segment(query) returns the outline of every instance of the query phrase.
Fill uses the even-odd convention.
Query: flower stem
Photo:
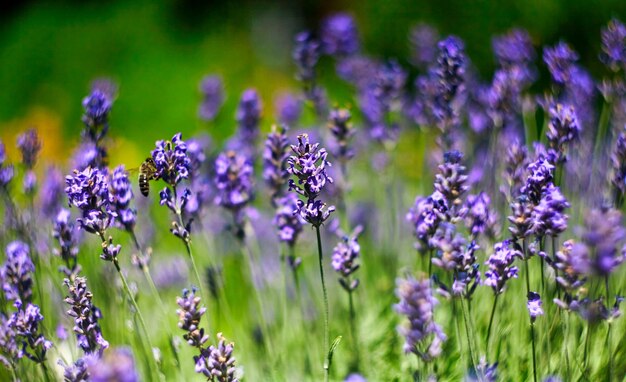
[[[468,314],[469,314],[466,310],[465,305],[463,301],[461,301],[462,311],[463,316],[465,325],[466,332],[466,336],[468,347],[470,358],[471,365],[472,369],[476,370],[473,351],[472,349],[473,347],[470,338],[470,329],[468,319]]]
[[[607,322],[608,327],[607,330],[606,345],[609,355],[608,379],[608,381],[612,381],[613,356],[612,347],[612,343],[611,332],[612,322],[610,318]],[[605,276],[605,280],[606,296],[607,304],[610,304],[609,289],[609,276],[607,275]]]
[[[349,308],[350,328],[355,355],[355,360],[354,358],[355,366],[355,370],[359,370],[360,356],[358,343],[358,339],[356,331],[356,318],[353,300],[353,290],[349,290],[348,292]],[[347,285],[350,285],[349,281]]]
[[[324,316],[324,352],[327,352],[329,349],[329,312],[328,299],[326,287],[325,282],[323,266],[323,254],[320,230],[319,226],[316,226],[316,232],[318,248],[318,259],[321,282],[323,294],[325,315]],[[329,380],[329,361],[328,356],[325,356],[324,361],[323,368],[324,366],[325,381],[328,382]]]
[[[533,372],[533,378],[534,382],[537,382],[537,377],[536,358],[535,341],[534,328],[534,324],[531,319],[530,329],[532,348],[532,352]]]
[[[493,304],[491,313],[487,332],[486,343],[486,351],[487,357],[489,356],[490,340],[492,325],[493,323],[496,310],[497,301],[498,301],[499,294],[495,294],[494,302]]]

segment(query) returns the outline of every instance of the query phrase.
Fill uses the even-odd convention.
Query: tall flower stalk
[[[329,381],[329,371],[332,360],[332,351],[329,346],[330,341],[329,326],[329,314],[328,299],[324,275],[323,262],[323,253],[320,226],[329,218],[331,213],[335,210],[334,206],[326,207],[325,203],[318,199],[327,182],[332,183],[333,179],[326,174],[326,167],[331,165],[327,160],[327,151],[323,148],[319,148],[319,143],[311,144],[307,133],[297,136],[298,145],[290,145],[294,155],[290,156],[288,160],[288,172],[297,180],[289,179],[289,189],[294,191],[303,198],[296,201],[296,213],[300,215],[304,221],[308,222],[315,228],[318,248],[318,262],[324,302],[324,351],[327,352],[324,363],[325,380]]]

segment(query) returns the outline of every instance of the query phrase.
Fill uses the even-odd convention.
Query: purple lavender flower
[[[295,244],[298,237],[303,228],[304,221],[298,212],[298,198],[293,194],[288,194],[276,201],[277,209],[274,219],[274,223],[278,230],[278,234],[279,240],[286,243],[292,248]]]
[[[16,335],[15,328],[11,325],[10,317],[6,317],[4,314],[0,314],[0,362],[9,369],[15,366],[20,353],[20,349],[16,341]]]
[[[65,382],[87,382],[91,380],[88,370],[88,362],[84,358],[80,358],[72,364],[67,365],[63,360],[59,360],[58,364],[62,367],[64,371],[63,376]]]
[[[411,62],[419,68],[425,68],[434,63],[437,55],[437,50],[438,32],[430,25],[421,23],[413,27],[410,32],[409,39],[411,47]]]
[[[110,182],[110,190],[111,206],[116,215],[116,221],[126,230],[130,232],[134,229],[136,218],[136,211],[130,207],[130,203],[133,197],[132,186],[128,176],[128,174],[123,165],[119,165],[113,172]]]
[[[455,218],[462,203],[462,197],[469,187],[466,183],[467,182],[466,167],[462,165],[463,154],[458,151],[449,151],[444,154],[444,163],[439,166],[439,172],[435,177],[434,188],[445,197],[447,204],[451,211],[452,218]]]
[[[522,187],[521,192],[526,195],[532,203],[536,205],[539,203],[543,190],[553,179],[553,173],[555,166],[550,162],[546,156],[540,154],[535,161],[530,163],[527,168],[528,174],[525,185]]]
[[[113,212],[110,208],[110,199],[108,179],[106,173],[96,168],[89,167],[81,172],[74,170],[74,176],[70,175],[66,176],[66,186],[65,191],[68,197],[69,204],[79,208],[82,212],[82,218],[77,219],[81,228],[91,233],[98,233],[102,234],[109,226],[114,216]]]
[[[243,237],[244,212],[245,208],[253,199],[253,167],[245,157],[232,151],[228,151],[225,153],[221,153],[217,158],[215,162],[215,184],[217,191],[215,199],[216,204],[225,208],[233,214],[237,237]]]
[[[185,207],[185,213],[194,216],[199,216],[206,204],[213,198],[212,182],[209,176],[209,172],[205,165],[208,163],[205,153],[212,142],[209,137],[205,135],[200,136],[192,138],[187,141],[187,154],[190,160],[190,187],[191,193]]]
[[[492,47],[499,64],[503,67],[520,64],[528,64],[534,61],[536,55],[528,32],[522,29],[513,29],[503,35],[495,37],[492,41]]]
[[[0,187],[4,189],[10,182],[13,178],[14,174],[13,166],[7,163],[7,158],[5,146],[0,139]]]
[[[580,133],[580,126],[573,106],[558,103],[555,105],[551,105],[549,111],[550,118],[548,125],[548,130],[546,133],[550,147],[558,153],[557,164],[566,161],[567,157],[566,151],[569,143],[577,139]]]
[[[530,291],[528,293],[528,297],[527,308],[532,321],[534,322],[538,316],[545,315],[542,306],[542,302],[538,293]]]
[[[268,134],[263,154],[263,177],[271,191],[272,204],[275,200],[284,194],[283,186],[287,182],[288,174],[286,168],[288,142],[286,134],[286,129],[283,127],[278,127],[274,125],[270,134]]]
[[[49,219],[53,219],[55,217],[62,207],[62,202],[64,191],[64,180],[61,171],[56,167],[51,166],[46,169],[42,185],[42,189],[46,191],[39,194],[39,205],[43,216]]]
[[[507,181],[509,189],[509,197],[514,198],[519,196],[522,187],[526,178],[526,169],[528,166],[528,152],[525,146],[521,144],[517,139],[508,147],[505,162],[505,171],[504,175]]]
[[[506,282],[510,279],[518,277],[518,268],[512,265],[516,257],[522,257],[522,254],[516,243],[510,240],[506,240],[494,245],[494,252],[485,263],[490,268],[485,273],[485,277],[484,284],[492,288],[495,294],[500,294],[505,290]]]
[[[18,358],[26,357],[37,363],[45,362],[47,350],[52,347],[52,342],[47,341],[39,329],[39,324],[43,319],[38,306],[29,302],[24,308],[21,301],[17,300],[14,305],[19,309],[9,318],[9,324],[15,331],[17,342],[21,343],[22,347],[18,354]]]
[[[236,370],[235,365],[236,360],[233,356],[234,347],[234,343],[226,343],[226,340],[221,333],[217,333],[218,342],[217,346],[211,346],[207,349],[202,349],[201,354],[194,357],[196,364],[195,371],[204,375],[212,382],[238,382],[239,380],[235,375]]]
[[[600,60],[613,71],[617,71],[621,68],[626,67],[626,26],[617,19],[612,19],[602,31],[602,52],[600,55]]]
[[[200,297],[195,295],[197,289],[193,288],[191,290],[183,289],[182,297],[177,297],[176,302],[180,308],[176,310],[179,317],[178,327],[186,333],[182,336],[192,347],[202,348],[208,339],[208,335],[204,335],[204,328],[199,327],[201,318],[206,313],[206,308],[200,306]]]
[[[178,133],[173,136],[171,141],[160,140],[156,142],[156,147],[151,154],[157,169],[156,177],[162,179],[170,186],[174,187],[184,179],[188,179],[191,163],[190,159],[187,153],[187,145],[182,139],[182,134]]]
[[[591,268],[591,261],[586,247],[580,243],[576,243],[572,240],[567,240],[562,245],[561,249],[555,254],[555,258],[550,263],[557,272],[560,272],[556,278],[557,283],[569,294],[572,295],[574,291],[583,285],[586,281]]]
[[[335,108],[331,110],[329,117],[328,127],[336,142],[337,148],[334,154],[339,160],[340,162],[344,162],[350,159],[354,156],[354,152],[349,146],[349,139],[354,135],[354,131],[351,122],[350,124],[351,114],[348,109]]]
[[[58,241],[59,248],[53,248],[53,254],[61,258],[65,264],[61,269],[62,272],[66,274],[66,276],[70,278],[79,272],[80,268],[77,263],[78,247],[78,232],[71,220],[70,211],[65,209],[60,209],[54,222],[53,233],[53,237]]]
[[[406,279],[398,279],[396,282],[396,295],[400,300],[398,304],[394,305],[395,310],[400,314],[408,318],[408,325],[399,328],[399,333],[406,337],[404,348],[406,353],[412,352],[421,358],[425,362],[429,362],[442,354],[442,344],[447,339],[441,327],[434,320],[434,310],[438,302],[434,296],[431,289],[429,279],[417,280],[410,276]]]
[[[490,237],[494,236],[497,230],[497,215],[490,208],[490,198],[484,191],[476,195],[468,195],[468,196],[459,214],[464,217],[465,224],[474,238],[481,234],[486,234]]]
[[[247,89],[242,94],[236,113],[236,120],[238,124],[238,136],[244,146],[249,148],[255,146],[259,133],[259,126],[260,122],[262,105],[259,95],[255,89]]]
[[[338,76],[358,89],[364,89],[375,75],[377,68],[379,64],[371,58],[359,55],[355,55],[353,56],[345,57],[336,63],[336,71]]]
[[[418,240],[415,247],[423,253],[430,247],[430,238],[436,231],[440,223],[446,220],[446,216],[448,209],[447,201],[440,192],[436,191],[429,197],[417,197],[414,204],[410,209],[406,216],[407,221],[411,222],[414,228],[414,234]]]
[[[172,195],[172,189],[165,187],[159,193],[161,206],[165,205],[176,216],[180,215],[183,222],[173,221],[171,224],[170,232],[183,241],[183,242],[188,243],[190,239],[190,235],[191,225],[193,218],[189,219],[185,223],[182,217],[182,212],[185,211],[188,204],[191,199],[191,191],[187,188],[183,189],[183,192],[177,195]]]
[[[207,122],[213,120],[216,116],[224,102],[224,92],[222,80],[218,75],[207,75],[202,78],[199,86],[199,90],[202,95],[202,101],[198,109],[198,115],[200,119]]]
[[[88,371],[91,382],[108,382],[112,381],[129,382],[139,382],[140,378],[136,369],[132,351],[127,348],[117,348],[107,352],[102,358],[90,358],[88,362]]]
[[[22,157],[22,162],[27,169],[32,169],[36,162],[42,146],[36,130],[37,129],[32,128],[17,137],[17,145],[21,153]]]
[[[367,379],[360,374],[356,373],[351,373],[345,378],[343,382],[367,382]]]
[[[338,13],[328,17],[322,22],[321,31],[321,46],[324,53],[329,55],[338,56],[349,56],[358,52],[360,47],[358,31],[356,24],[352,16],[346,13]]]
[[[565,209],[570,207],[568,201],[562,194],[559,188],[550,183],[544,188],[539,204],[534,207],[531,218],[533,227],[532,226],[533,233],[539,237],[548,236],[554,237],[565,231],[567,227],[568,216],[564,213]]]
[[[104,92],[100,89],[94,89],[88,96],[83,99],[82,104],[85,112],[82,118],[86,126],[92,129],[106,125],[108,121],[108,115],[112,107],[112,101],[109,95]]]
[[[320,53],[320,43],[310,32],[306,31],[297,34],[295,38],[295,44],[292,55],[298,69],[297,78],[307,86],[311,84],[315,79],[315,67],[319,59]]]
[[[5,294],[5,298],[10,301],[20,301],[24,303],[30,303],[32,300],[33,274],[35,271],[35,267],[29,255],[29,246],[23,242],[19,241],[13,241],[6,246],[6,260],[0,269],[0,279],[2,282],[2,287]]]
[[[104,339],[98,321],[102,316],[100,310],[93,304],[92,300],[93,294],[87,289],[86,278],[82,277],[75,277],[71,282],[68,278],[64,280],[64,285],[68,287],[69,295],[63,300],[72,307],[66,313],[74,319],[75,325],[73,329],[77,336],[77,342],[79,347],[87,354],[97,354],[101,355],[103,351],[109,347],[109,343]]]
[[[297,137],[298,141],[298,145],[290,145],[294,154],[288,158],[288,172],[297,178],[297,183],[292,179],[289,180],[289,190],[293,190],[304,197],[307,201],[297,200],[297,212],[304,220],[317,227],[327,220],[331,213],[335,210],[334,205],[326,208],[326,204],[319,200],[317,198],[327,182],[332,183],[333,179],[326,174],[326,167],[331,165],[327,160],[327,151],[323,148],[319,148],[319,143],[310,144],[308,134],[302,134]]]
[[[293,126],[297,124],[300,119],[302,112],[303,104],[302,100],[297,96],[290,93],[282,93],[275,101],[275,106],[276,114],[278,119],[281,124],[285,124],[289,126]]]
[[[464,50],[464,44],[460,39],[454,36],[450,36],[438,43],[439,53],[437,59],[437,64],[435,73],[439,81],[437,87],[437,92],[435,100],[435,110],[434,114],[438,119],[440,127],[445,133],[449,127],[454,126],[458,123],[459,112],[455,103],[458,103],[457,99],[464,93],[467,61]]]
[[[543,58],[551,74],[553,81],[559,84],[564,84],[570,81],[572,69],[579,58],[578,54],[572,50],[568,44],[564,42],[560,42],[553,47],[544,48]]]
[[[479,362],[474,369],[470,370],[466,376],[464,377],[463,382],[495,382],[498,380],[497,367],[498,363],[488,364],[485,357],[481,357]]]
[[[624,253],[619,253],[617,247],[626,237],[626,230],[622,225],[622,216],[620,211],[611,208],[593,209],[586,215],[584,228],[581,237],[582,241],[589,249],[590,253],[593,253],[592,264],[594,273],[603,276],[607,276],[614,272],[616,268],[624,262],[625,258]]]
[[[358,226],[351,235],[344,235],[339,243],[334,247],[332,257],[332,267],[341,277],[339,281],[342,287],[349,292],[353,291],[358,287],[359,283],[358,279],[351,280],[351,275],[359,269],[360,265],[355,262],[360,256],[360,246],[357,241],[359,233],[362,231],[362,227]]]

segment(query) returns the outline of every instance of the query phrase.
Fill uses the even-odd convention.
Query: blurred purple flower
[[[233,214],[235,234],[238,238],[243,238],[244,232],[243,226],[245,216],[244,211],[246,207],[252,200],[254,196],[253,189],[253,168],[247,158],[232,151],[228,151],[225,153],[221,153],[217,158],[215,162],[215,181],[216,191],[215,204],[223,207],[228,210]]]
[[[224,90],[222,81],[220,77],[216,75],[207,75],[202,78],[199,86],[199,90],[202,96],[202,100],[198,109],[198,115],[201,120],[206,121],[212,121],[218,113],[224,102]]]
[[[532,321],[534,322],[538,316],[545,315],[542,306],[542,302],[538,293],[530,291],[528,293],[528,297],[527,308]]]
[[[354,156],[354,152],[349,146],[349,141],[355,132],[350,121],[351,117],[351,113],[348,109],[338,108],[333,108],[330,113],[329,118],[328,127],[332,135],[335,139],[337,148],[333,154],[340,162],[344,162],[350,159]]]
[[[434,310],[439,301],[433,296],[429,279],[417,280],[410,276],[406,279],[397,279],[396,284],[396,294],[400,301],[393,307],[398,313],[408,318],[408,325],[400,327],[399,331],[405,338],[404,352],[409,353],[413,353],[420,357],[424,362],[429,362],[442,354],[442,345],[446,340],[446,336],[443,332],[442,328],[434,321]]]
[[[64,261],[64,266],[60,269],[67,277],[71,277],[79,272],[80,268],[77,263],[79,233],[71,220],[70,211],[65,209],[60,209],[54,222],[53,231],[53,236],[57,241],[59,245],[59,248],[53,248],[53,254],[60,257]]]
[[[573,106],[558,103],[550,106],[549,113],[550,118],[548,125],[548,129],[546,133],[550,147],[558,153],[557,163],[566,162],[568,145],[579,137],[581,129]]]
[[[33,275],[35,271],[35,267],[30,257],[29,251],[29,247],[26,243],[16,240],[8,244],[6,248],[6,260],[0,269],[0,279],[2,282],[2,287],[5,294],[5,298],[10,301],[20,301],[24,303],[29,303],[32,301]]]
[[[414,234],[418,240],[416,247],[419,251],[424,252],[430,247],[430,238],[436,231],[441,221],[445,221],[448,208],[447,202],[443,195],[436,190],[430,197],[417,197],[414,204],[409,210],[406,216],[407,221],[413,224]]]
[[[315,38],[311,32],[306,31],[297,34],[295,38],[295,43],[292,55],[293,58],[298,70],[297,79],[304,83],[305,88],[312,86],[315,80],[315,67],[319,59],[320,53],[320,42]]]
[[[6,190],[6,187],[10,182],[13,178],[14,174],[14,170],[12,165],[7,162],[6,147],[0,139],[0,187]]]
[[[37,160],[42,147],[42,144],[37,133],[37,129],[31,128],[25,132],[17,137],[17,147],[18,147],[22,157],[22,162],[27,169],[32,169],[34,166]]]
[[[134,230],[136,219],[136,211],[130,207],[130,203],[133,197],[132,186],[128,174],[123,165],[119,165],[113,172],[110,182],[110,187],[111,209],[116,213],[116,221],[126,230],[130,232]]]
[[[492,288],[495,294],[500,294],[505,290],[506,282],[510,279],[518,277],[518,268],[512,265],[516,257],[522,258],[522,252],[517,248],[517,244],[510,240],[505,240],[505,241],[494,244],[494,251],[485,263],[490,268],[485,273],[485,277],[484,284]]]
[[[437,31],[431,26],[427,24],[421,23],[412,28],[409,35],[409,39],[411,50],[411,62],[419,68],[426,68],[435,62],[437,54],[437,43],[439,36]]]
[[[565,209],[571,207],[567,200],[562,194],[559,188],[550,183],[544,189],[539,204],[534,207],[531,218],[533,227],[532,228],[533,233],[539,237],[548,236],[555,237],[566,230],[567,226],[568,216],[564,213]]]
[[[288,175],[286,168],[286,163],[288,156],[287,148],[289,147],[285,127],[278,127],[274,125],[266,140],[263,155],[263,177],[271,192],[271,198],[273,205],[276,199],[281,197],[284,193],[283,187],[287,181]]]
[[[439,126],[445,133],[451,126],[455,126],[458,122],[459,114],[458,106],[459,97],[465,92],[465,87],[467,60],[464,49],[464,43],[457,36],[450,36],[438,43],[439,50],[436,68],[434,73],[438,79],[437,90],[436,96],[434,102],[435,109],[434,114],[438,121]]]
[[[41,189],[46,191],[39,193],[39,205],[43,216],[48,219],[53,220],[62,207],[62,203],[64,192],[64,180],[61,172],[57,167],[51,166],[46,169]]]
[[[274,219],[274,223],[277,227],[279,240],[286,243],[292,248],[295,244],[298,237],[303,228],[304,221],[298,211],[297,197],[292,193],[276,200],[277,210]]]
[[[102,316],[100,310],[92,303],[92,292],[87,289],[86,278],[82,277],[76,277],[71,281],[66,278],[63,283],[68,287],[69,295],[63,300],[72,307],[66,313],[74,319],[75,325],[73,329],[77,336],[77,345],[87,354],[97,354],[102,355],[103,351],[109,347],[109,343],[104,339],[98,321]]]
[[[343,235],[340,242],[334,247],[332,257],[332,267],[341,277],[339,281],[342,287],[349,292],[353,291],[358,287],[359,283],[358,279],[351,280],[351,275],[359,269],[360,265],[355,263],[360,256],[360,246],[357,240],[362,229],[359,225],[350,235]]]
[[[201,354],[194,357],[195,365],[195,371],[202,374],[212,382],[238,382],[239,380],[235,375],[236,370],[235,365],[236,360],[233,355],[234,347],[234,343],[227,343],[221,332],[217,336],[219,343],[215,346],[211,345],[208,349],[201,349]]]
[[[530,37],[527,31],[522,29],[513,29],[504,34],[493,38],[492,43],[493,50],[500,66],[505,67],[520,64],[528,64],[535,60],[536,54]]]
[[[297,124],[300,119],[302,113],[303,105],[302,99],[295,95],[290,93],[283,93],[276,98],[275,102],[275,106],[276,114],[278,119],[281,124],[285,124],[291,127]]]
[[[490,238],[494,236],[497,230],[497,223],[498,217],[496,213],[490,209],[490,198],[485,192],[481,192],[476,195],[468,195],[468,196],[460,212],[460,216],[463,216],[466,226],[470,231],[474,238],[478,237],[481,234],[485,234]]]
[[[359,51],[360,45],[358,31],[354,18],[350,15],[346,13],[336,13],[323,20],[321,28],[321,46],[324,53],[326,54],[340,57],[353,55]]]
[[[462,164],[463,156],[461,152],[455,150],[444,153],[444,163],[439,166],[439,171],[435,176],[434,188],[445,197],[450,213],[450,215],[453,219],[458,217],[459,210],[461,207],[463,196],[469,188],[467,182],[466,167]]]
[[[88,367],[88,371],[91,382],[109,382],[113,381],[122,382],[139,382],[140,378],[136,368],[134,358],[131,350],[127,348],[117,348],[109,351],[101,358],[89,358]]]
[[[259,95],[255,89],[247,89],[242,93],[236,113],[235,117],[238,124],[237,136],[241,140],[243,145],[250,150],[255,146],[259,133],[259,127],[261,116],[262,105]]]
[[[579,57],[577,53],[576,54],[566,42],[560,42],[553,47],[548,47],[544,48],[543,57],[544,61],[548,67],[553,80],[555,82],[559,84],[566,84],[571,78],[571,71]]]
[[[535,205],[539,203],[543,190],[553,179],[553,174],[555,167],[547,157],[542,154],[539,154],[534,162],[530,163],[527,168],[528,172],[528,176],[524,185],[520,191],[527,196],[531,202]]]
[[[589,253],[593,253],[592,262],[593,272],[601,276],[607,276],[614,272],[616,268],[624,262],[626,255],[618,250],[618,246],[626,239],[626,231],[622,224],[622,216],[620,211],[610,208],[602,208],[600,209],[593,209],[586,214],[584,227],[581,233],[582,242],[587,246]]]
[[[600,55],[600,60],[613,71],[617,71],[621,68],[626,68],[626,26],[617,19],[612,19],[605,28],[602,29],[602,52]]]
[[[18,358],[26,357],[37,363],[45,362],[47,350],[51,348],[53,344],[44,337],[40,330],[39,325],[44,319],[40,312],[40,308],[36,305],[29,303],[24,307],[21,301],[17,300],[14,305],[18,310],[10,317],[8,325],[14,329],[16,336],[16,341],[21,343],[21,349],[18,354]]]

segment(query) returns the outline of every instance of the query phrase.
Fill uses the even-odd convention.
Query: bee
[[[153,158],[149,157],[140,165],[139,171],[138,182],[140,191],[145,198],[149,195],[149,181],[158,179],[157,172],[157,168]]]

